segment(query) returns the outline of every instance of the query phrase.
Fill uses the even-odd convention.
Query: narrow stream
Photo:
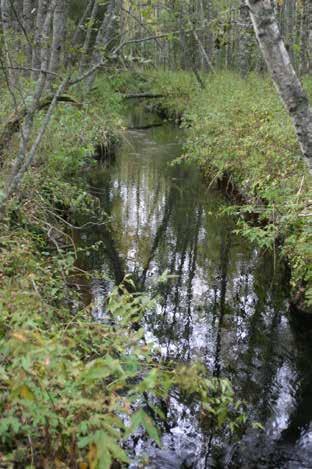
[[[138,441],[133,449],[138,455],[148,451],[152,461],[148,468],[312,468],[312,345],[311,334],[305,325],[287,313],[287,283],[283,266],[274,264],[272,257],[265,255],[239,236],[233,234],[234,221],[230,216],[220,215],[218,210],[228,203],[219,192],[204,186],[196,169],[180,166],[170,166],[170,162],[181,154],[184,136],[182,131],[167,124],[161,127],[129,132],[114,164],[107,168],[97,168],[90,176],[90,191],[98,196],[104,209],[111,218],[110,225],[85,230],[79,237],[84,246],[97,241],[104,242],[98,252],[81,255],[80,264],[86,269],[100,269],[118,284],[126,273],[132,272],[144,290],[154,283],[154,279],[166,270],[177,276],[161,292],[161,303],[155,312],[146,318],[146,337],[157,341],[164,356],[181,360],[202,359],[214,375],[227,377],[231,380],[239,398],[245,400],[251,420],[262,422],[265,432],[248,428],[236,440],[227,435],[214,435],[200,427],[188,409],[177,402],[170,402],[170,428],[163,438],[163,449],[157,450],[149,441]],[[153,117],[136,114],[129,119],[131,127],[146,126]]]

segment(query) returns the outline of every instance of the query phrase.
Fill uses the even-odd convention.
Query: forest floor
[[[187,128],[187,141],[182,159],[199,165],[208,184],[226,182],[228,192],[235,193],[235,205],[228,209],[237,215],[237,229],[263,249],[280,249],[290,265],[294,302],[298,308],[307,311],[312,306],[312,276],[311,179],[299,157],[300,153],[291,124],[268,78],[252,76],[245,81],[230,72],[207,77],[205,90],[200,89],[193,75],[185,73],[149,72],[104,75],[98,79],[90,96],[84,98],[78,89],[75,98],[83,105],[60,104],[41,145],[35,165],[25,178],[18,194],[11,201],[0,235],[0,346],[1,350],[0,385],[2,390],[0,436],[5,453],[3,461],[8,463],[24,461],[50,465],[58,460],[77,461],[83,455],[90,463],[104,454],[107,460],[127,461],[127,456],[118,443],[125,430],[118,413],[130,411],[129,405],[146,389],[164,396],[172,384],[171,375],[155,366],[148,350],[140,342],[142,331],[136,332],[131,327],[149,304],[149,299],[126,296],[120,300],[117,290],[112,300],[111,313],[121,308],[125,313],[125,322],[117,330],[111,326],[95,324],[90,317],[90,309],[81,308],[79,296],[67,280],[80,274],[75,266],[77,254],[71,228],[80,224],[82,214],[95,224],[106,223],[106,214],[101,211],[97,199],[89,195],[85,176],[91,166],[98,164],[92,156],[97,145],[101,145],[109,156],[125,130],[123,93],[152,92],[166,97],[146,102],[149,108]],[[9,171],[18,145],[18,136],[14,134],[9,146],[3,151],[1,184]],[[159,435],[147,415],[135,413],[133,428],[142,425],[156,441]],[[4,123],[10,110],[9,98],[4,95],[0,118]],[[100,421],[105,429],[107,447],[98,448],[103,434],[96,430]],[[129,390],[128,379],[134,380],[145,375],[142,386]],[[111,387],[103,400],[101,379],[109,379]],[[122,353],[128,348],[133,350],[132,359]],[[120,389],[124,389],[123,400],[115,399]],[[73,305],[78,305],[79,314],[72,315]],[[188,377],[201,375],[201,370],[194,370]],[[249,215],[257,213],[256,217],[251,224]],[[41,112],[36,119],[38,127],[42,118]],[[44,463],[47,453],[50,460]]]

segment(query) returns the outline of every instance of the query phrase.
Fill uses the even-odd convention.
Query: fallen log
[[[0,157],[4,148],[9,145],[11,139],[16,132],[20,130],[21,124],[23,119],[27,113],[27,108],[23,107],[14,112],[8,119],[4,125],[1,131],[0,136]],[[83,105],[73,97],[69,95],[62,95],[57,98],[57,102],[63,102],[80,107]],[[40,101],[36,113],[48,107],[51,103],[53,99],[53,96],[47,96]]]
[[[156,123],[140,126],[128,127],[127,130],[145,130],[149,129],[163,126],[165,124],[162,122],[160,123]]]
[[[168,96],[163,94],[145,93],[131,93],[129,94],[124,94],[121,96],[125,99],[155,99],[168,97]]]

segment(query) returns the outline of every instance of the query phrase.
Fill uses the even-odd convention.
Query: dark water
[[[119,283],[127,272],[132,272],[142,288],[146,289],[153,284],[155,278],[166,270],[177,276],[161,292],[161,303],[155,312],[146,318],[146,339],[159,343],[163,356],[183,360],[191,360],[199,357],[215,375],[230,378],[239,398],[246,400],[250,419],[262,423],[266,431],[261,432],[248,427],[235,440],[226,434],[217,435],[201,428],[189,409],[172,398],[170,405],[169,431],[163,437],[164,448],[158,451],[149,442],[138,441],[133,449],[139,455],[148,450],[152,460],[149,468],[240,468],[312,468],[312,346],[311,333],[307,327],[288,313],[286,276],[282,266],[233,233],[234,221],[231,217],[218,214],[227,202],[220,193],[204,186],[196,169],[179,166],[171,167],[168,163],[181,154],[184,136],[181,130],[168,125],[154,129],[129,132],[114,164],[108,168],[98,168],[90,176],[90,191],[98,196],[102,206],[112,219],[108,225],[87,230],[80,237],[84,244],[102,240],[103,244],[98,252],[80,258],[81,266],[102,271]],[[131,126],[143,125],[137,115],[132,117]],[[143,124],[148,124],[144,115]]]

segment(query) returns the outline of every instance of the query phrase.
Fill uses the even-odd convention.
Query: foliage
[[[75,314],[64,300],[77,300],[75,293],[64,288],[64,277],[68,278],[75,273],[74,256],[70,250],[65,256],[53,255],[45,237],[39,234],[31,236],[29,232],[19,229],[13,237],[6,231],[1,237],[0,309],[0,385],[2,391],[0,401],[0,441],[3,461],[27,462],[38,467],[66,464],[68,468],[78,463],[94,467],[109,468],[113,460],[128,463],[125,441],[141,426],[158,445],[161,444],[157,420],[165,417],[155,403],[165,400],[173,387],[181,390],[182,396],[197,396],[202,417],[208,414],[219,427],[230,422],[233,429],[243,421],[239,402],[235,402],[235,395],[229,382],[209,378],[203,365],[176,365],[162,362],[147,346],[144,340],[144,330],[135,328],[145,311],[153,307],[153,302],[145,295],[129,293],[124,285],[114,289],[109,298],[105,322],[95,322],[90,313],[91,309],[80,306]],[[153,414],[149,403],[153,401]]]

